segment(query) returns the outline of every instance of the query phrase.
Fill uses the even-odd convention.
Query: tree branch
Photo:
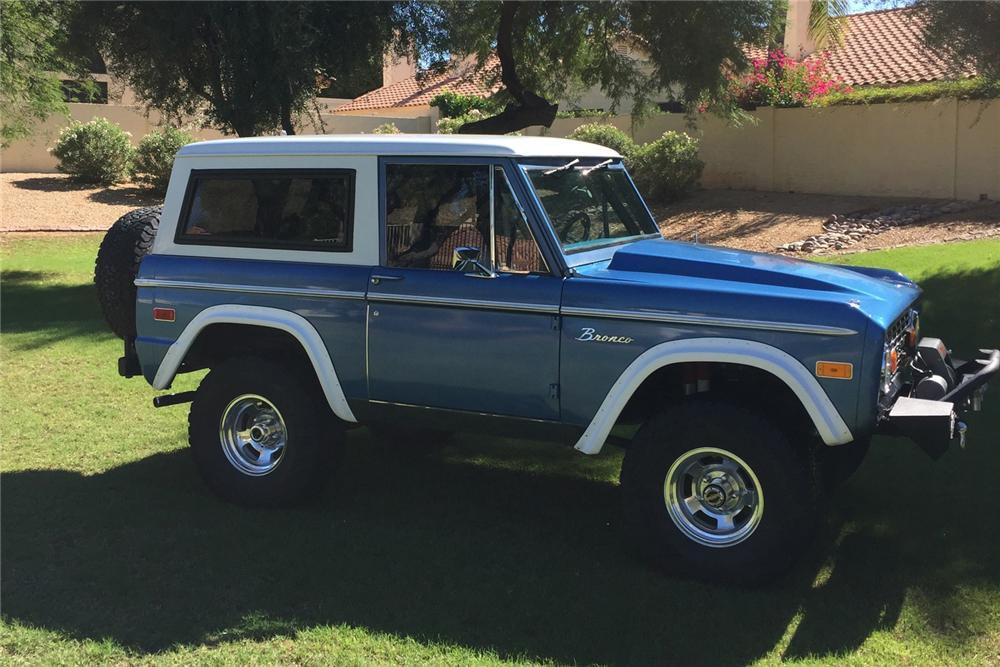
[[[461,134],[503,134],[522,129],[531,125],[543,125],[550,128],[558,109],[558,104],[551,104],[533,91],[525,89],[517,73],[513,49],[514,20],[519,7],[519,2],[507,0],[502,2],[497,37],[497,53],[501,67],[501,79],[506,91],[514,100],[498,115],[463,125],[457,130]]]

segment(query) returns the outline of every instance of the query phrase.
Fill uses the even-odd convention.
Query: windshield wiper
[[[613,161],[613,159],[608,159],[589,168],[585,169],[581,172],[582,176],[588,176],[592,172],[602,169],[607,168]]]
[[[561,166],[543,172],[543,175],[550,175],[570,169],[575,165],[581,161],[579,159],[575,159]]]

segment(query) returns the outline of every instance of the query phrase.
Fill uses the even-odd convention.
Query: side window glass
[[[177,241],[181,243],[340,251],[350,251],[353,217],[354,175],[352,171],[338,170],[305,174],[264,173],[251,175],[199,174],[193,177],[192,189],[184,220],[177,233]]]
[[[494,184],[495,260],[498,271],[520,273],[541,272],[546,271],[546,266],[521,210],[517,204],[503,168],[498,166],[494,170]]]
[[[454,270],[456,248],[478,248],[478,262],[487,271],[492,270],[490,246],[489,167],[484,165],[396,164],[386,166],[386,231],[387,265],[395,267]]]

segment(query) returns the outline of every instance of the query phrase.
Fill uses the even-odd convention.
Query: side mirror
[[[461,246],[454,249],[452,261],[454,270],[462,273],[486,276],[493,276],[492,272],[479,261],[480,253],[480,248],[469,246]]]

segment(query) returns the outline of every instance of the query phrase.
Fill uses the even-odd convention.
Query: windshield
[[[660,234],[658,229],[623,168],[618,164],[596,163],[588,165],[574,162],[544,166],[525,166],[534,189],[564,250],[568,254]]]

